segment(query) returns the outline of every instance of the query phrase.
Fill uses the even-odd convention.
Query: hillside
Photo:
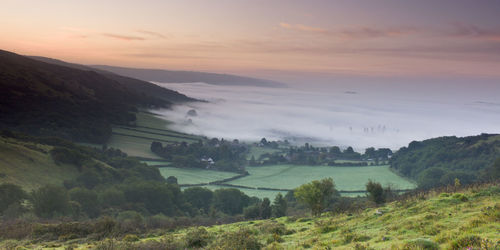
[[[194,99],[186,96],[176,91],[161,87],[158,86],[149,82],[144,81],[128,77],[113,73],[109,71],[99,69],[88,66],[78,64],[70,63],[55,59],[43,57],[35,56],[30,56],[30,58],[40,61],[48,63],[82,70],[89,71],[93,71],[98,73],[110,79],[118,82],[127,88],[135,91],[138,93],[157,98],[164,100],[168,102],[176,102],[197,101]]]
[[[111,134],[111,124],[127,124],[135,120],[135,116],[132,112],[136,111],[137,107],[167,107],[175,100],[194,100],[175,92],[164,98],[156,98],[137,91],[128,87],[134,85],[134,80],[117,76],[111,77],[100,74],[93,71],[83,70],[42,62],[5,51],[0,51],[0,125],[0,129],[6,128],[37,135],[57,136],[76,141],[102,143],[108,140]]]
[[[271,87],[285,87],[286,85],[282,83],[274,81],[226,74],[221,74],[190,71],[176,71],[157,69],[148,69],[130,68],[101,65],[92,65],[91,67],[115,73],[121,75],[140,79],[146,81],[150,81],[166,83],[181,83],[202,82],[217,85],[243,85],[248,86]]]
[[[62,185],[63,181],[75,178],[78,174],[78,170],[75,165],[67,164],[56,164],[49,152],[54,147],[44,144],[39,144],[34,142],[17,140],[13,138],[0,137],[0,183],[11,183],[21,186],[27,190],[31,190],[47,184]]]
[[[72,247],[74,249],[96,248],[101,249],[218,249],[265,249],[463,249],[470,247],[477,249],[498,249],[500,242],[499,232],[500,228],[500,186],[491,184],[485,186],[466,189],[456,193],[437,192],[412,197],[377,208],[370,208],[359,212],[331,215],[325,214],[317,218],[303,218],[283,217],[277,219],[250,221],[200,228],[187,228],[169,232],[161,231],[144,235],[130,234],[124,237],[95,241],[90,238],[66,240],[62,237],[55,241],[22,241],[8,240],[0,243],[2,247],[24,246],[30,248]]]
[[[428,188],[436,186],[453,184],[457,177],[462,184],[472,183],[479,180],[500,179],[500,164],[493,164],[500,156],[500,135],[490,134],[482,134],[477,136],[472,136],[460,138],[456,137],[442,137],[421,141],[414,141],[410,143],[408,147],[404,147],[398,150],[390,160],[391,168],[404,176],[408,177],[417,181],[420,188]]]
[[[159,181],[163,181],[159,171],[154,167],[149,167],[134,160],[130,161],[122,152],[112,149],[105,151],[79,146],[67,141],[58,138],[50,137],[32,137],[27,135],[9,132],[0,133],[0,184],[9,183],[20,186],[24,189],[29,191],[40,187],[49,184],[60,186],[69,184],[66,182],[80,179],[91,171],[99,176],[100,182],[104,183],[108,181],[108,185],[114,181],[121,180],[129,177],[151,179]],[[109,176],[111,173],[113,177]]]

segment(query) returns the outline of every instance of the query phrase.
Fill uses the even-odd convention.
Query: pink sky
[[[122,0],[118,1],[4,0],[0,9],[0,48],[22,54],[46,56],[84,64],[105,64],[123,66],[232,73],[270,77],[289,74],[317,74],[377,76],[463,76],[500,78],[500,3],[493,1],[467,1],[453,0],[431,1],[332,1],[228,1],[130,1]]]

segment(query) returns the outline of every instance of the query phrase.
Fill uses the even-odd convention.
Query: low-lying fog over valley
[[[352,146],[357,150],[361,151],[368,147],[386,147],[396,149],[413,141],[448,135],[465,136],[483,133],[498,133],[500,121],[500,101],[496,100],[495,93],[499,93],[499,87],[494,84],[487,84],[478,89],[467,83],[461,84],[448,83],[444,84],[389,84],[297,85],[290,85],[286,88],[270,88],[246,86],[220,86],[201,83],[155,83],[161,86],[179,91],[189,96],[208,101],[174,106],[172,110],[156,111],[166,119],[173,122],[171,128],[184,132],[220,138],[256,141],[264,137],[269,140],[286,140],[296,144],[311,143],[315,145],[327,145]]]

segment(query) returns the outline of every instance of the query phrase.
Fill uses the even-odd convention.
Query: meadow
[[[364,195],[365,185],[369,179],[379,182],[383,185],[390,185],[396,189],[411,189],[415,188],[415,184],[393,173],[388,166],[346,167],[312,166],[288,165],[276,165],[272,166],[252,167],[246,168],[250,175],[232,181],[226,182],[228,184],[248,187],[249,188],[236,187],[249,196],[255,196],[261,198],[267,197],[272,199],[279,193],[285,194],[287,191],[269,190],[263,190],[257,188],[288,189],[293,189],[305,183],[315,180],[332,177],[336,185],[337,190],[342,191],[362,191],[353,193],[340,193],[344,196],[353,196]],[[184,169],[172,167],[160,167],[160,173],[166,178],[169,176],[175,176],[178,180],[178,184],[203,184],[236,176],[234,173],[210,170],[196,169]],[[202,186],[212,190],[222,188],[229,188],[228,186],[216,185],[204,185]]]
[[[113,132],[111,137],[107,144],[108,147],[117,148],[128,154],[128,155],[153,159],[162,159],[158,156],[151,152],[150,148],[152,141],[158,141],[164,143],[172,143],[185,141],[189,143],[197,141],[199,138],[198,136],[190,135],[170,130],[167,127],[169,122],[160,118],[152,113],[142,111],[136,113],[137,120],[135,122],[135,126],[117,126],[113,127]]]
[[[387,185],[391,184],[395,189],[410,189],[415,188],[415,184],[397,175],[390,170],[388,166],[345,167],[317,166],[291,165],[272,165],[274,166],[251,167],[246,168],[250,175],[227,183],[230,184],[254,187],[261,187],[283,189],[293,189],[305,183],[315,180],[331,177],[334,181],[338,190],[346,191],[365,190],[365,185],[369,179],[379,182],[383,185]]]

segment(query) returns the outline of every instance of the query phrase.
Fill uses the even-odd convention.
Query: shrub
[[[450,197],[450,194],[448,193],[440,193],[439,197],[442,198]]]
[[[404,250],[421,249],[436,250],[440,249],[438,244],[430,240],[426,239],[417,239],[412,241],[411,241],[404,244],[403,248]]]
[[[463,202],[469,201],[468,200],[467,196],[463,195],[465,194],[460,193],[456,193],[454,194],[453,194],[452,198]]]
[[[19,203],[23,200],[27,198],[29,196],[22,189],[22,188],[16,185],[6,183],[8,184],[1,184],[0,187],[0,214],[4,212],[8,207],[15,203]]]
[[[42,187],[37,190],[33,191],[31,195],[35,214],[40,217],[47,218],[51,218],[57,215],[65,215],[69,213],[70,209],[69,198],[67,192],[64,188],[52,185],[47,185]]]
[[[211,241],[212,237],[209,233],[205,228],[195,228],[197,229],[191,230],[186,234],[185,239],[186,245],[191,248],[194,247],[199,248],[207,246]]]
[[[208,249],[227,250],[238,250],[242,249],[251,250],[258,250],[262,248],[262,245],[252,233],[249,229],[240,229],[239,231],[233,232],[227,232],[220,236],[217,241],[213,242]]]
[[[270,234],[285,235],[287,232],[286,227],[284,224],[275,222],[266,222],[259,226],[260,231]]]
[[[128,234],[123,237],[123,241],[130,242],[134,242],[139,241],[139,237],[136,235],[132,234]]]
[[[159,241],[155,240],[147,240],[142,242],[138,242],[133,245],[133,248],[137,249],[146,250],[156,250],[160,249],[165,250],[173,250],[182,249],[184,248],[181,243],[180,243],[176,241],[171,236],[163,239]]]
[[[78,202],[78,204],[80,204],[82,211],[86,213],[90,218],[94,218],[98,216],[100,212],[98,201],[97,194],[95,191],[86,189],[84,188],[74,188],[69,191],[70,200]]]
[[[481,243],[482,241],[480,237],[475,235],[468,235],[459,238],[451,243],[451,249],[464,249],[470,247],[481,247]]]

